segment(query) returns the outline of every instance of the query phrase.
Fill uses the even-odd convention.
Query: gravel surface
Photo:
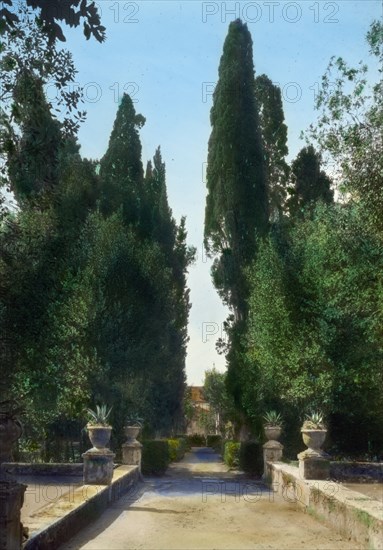
[[[124,496],[112,506],[95,522],[64,545],[59,550],[85,549],[90,550],[124,550],[131,549],[158,550],[269,549],[355,550],[361,548],[356,543],[346,540],[310,516],[297,509],[294,503],[287,502],[271,492],[259,482],[247,479],[238,473],[229,472],[218,456],[209,449],[192,449],[180,463],[172,464],[163,478],[145,478],[134,491]]]

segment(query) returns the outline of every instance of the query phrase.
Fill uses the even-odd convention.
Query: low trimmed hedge
[[[183,438],[174,438],[172,439],[168,439],[169,453],[169,460],[172,462],[181,460],[184,456],[187,449],[187,444],[185,439]]]
[[[204,435],[197,434],[187,435],[187,439],[190,445],[190,446],[201,447],[205,447],[206,445],[206,439]]]
[[[142,458],[141,468],[144,475],[162,475],[165,473],[170,461],[169,457],[170,453],[168,440],[147,440],[143,441]]]
[[[239,463],[240,447],[240,443],[233,441],[226,441],[224,448],[223,459],[226,465],[231,468],[238,467]]]
[[[239,459],[239,468],[247,474],[251,476],[262,476],[264,468],[263,459],[263,450],[262,446],[259,442],[251,441],[242,442],[240,446]]]
[[[207,446],[212,448],[217,452],[221,452],[222,444],[222,437],[219,435],[208,435],[207,438]]]

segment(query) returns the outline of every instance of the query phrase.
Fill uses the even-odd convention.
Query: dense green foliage
[[[219,79],[214,92],[210,117],[212,129],[209,141],[207,175],[207,193],[205,215],[205,246],[208,253],[214,260],[212,271],[213,282],[224,303],[228,305],[231,311],[225,326],[228,342],[220,351],[226,352],[228,367],[227,383],[238,407],[241,407],[241,374],[243,367],[241,338],[246,327],[248,287],[245,271],[255,257],[258,238],[266,234],[268,226],[269,209],[266,178],[266,165],[263,151],[258,109],[254,87],[254,70],[251,34],[246,25],[237,20],[230,23],[219,66]]]
[[[245,442],[241,442],[240,446],[239,457],[239,466],[240,470],[244,471],[247,475],[257,477],[261,477],[263,473],[264,468],[263,455],[263,450],[262,446],[259,442],[253,441],[247,441]]]
[[[323,410],[334,421],[331,426],[341,425],[348,430],[345,434],[336,433],[336,440],[345,449],[351,433],[358,434],[355,446],[378,448],[378,442],[383,440],[382,419],[383,402],[380,389],[383,383],[382,364],[382,337],[380,328],[382,321],[382,276],[383,258],[381,241],[368,231],[360,206],[338,206],[318,207],[313,220],[308,219],[282,235],[274,234],[262,245],[257,262],[250,276],[254,290],[251,299],[251,313],[248,333],[249,345],[247,355],[249,366],[247,400],[249,414],[256,415],[264,404],[280,400],[283,406],[294,406],[298,412],[306,410],[311,406]]]
[[[170,462],[178,461],[183,458],[187,449],[187,442],[185,438],[181,437],[182,438],[176,438],[168,439],[169,454],[169,458]]]
[[[215,258],[213,269],[214,282],[223,301],[233,309],[236,319],[242,319],[246,312],[246,283],[243,270],[254,257],[256,245],[256,236],[265,234],[268,220],[268,206],[265,177],[265,168],[254,88],[254,73],[251,35],[246,26],[239,19],[230,24],[219,66],[219,79],[213,95],[213,106],[210,114],[212,130],[209,143],[207,174],[207,194],[205,217],[205,243],[208,253]]]
[[[226,441],[224,448],[223,459],[225,463],[228,467],[233,468],[238,467],[239,465],[240,448],[241,444],[237,442],[233,441]]]
[[[99,42],[105,41],[105,27],[101,26],[100,16],[97,8],[95,2],[86,0],[45,0],[26,0],[26,6],[39,10],[36,16],[41,26],[42,32],[49,37],[50,43],[54,43],[56,39],[62,41],[66,40],[61,28],[57,21],[63,22],[72,27],[78,27],[83,20],[83,26],[84,34],[88,40],[92,34]],[[15,27],[23,21],[13,8],[18,5],[16,0],[3,0],[3,6],[0,12],[0,34],[8,33],[12,35]]]
[[[324,153],[330,153],[337,162],[339,187],[350,194],[346,203],[333,203],[329,179],[320,168],[320,157],[311,146],[303,149],[291,166],[292,193],[288,203],[290,216],[275,224],[268,238],[261,244],[257,258],[248,274],[251,286],[250,311],[246,342],[246,367],[242,385],[246,412],[254,421],[267,407],[278,406],[287,417],[286,430],[290,437],[297,432],[294,417],[303,420],[303,413],[310,408],[320,409],[327,415],[332,445],[344,451],[380,453],[383,441],[382,418],[383,405],[381,389],[383,383],[382,364],[383,343],[381,329],[383,320],[382,283],[383,251],[381,227],[376,206],[382,185],[381,164],[382,151],[381,128],[382,104],[376,85],[371,96],[364,90],[365,80],[360,80],[366,69],[351,70],[342,59],[331,62],[330,69],[335,65],[340,72],[335,86],[329,87],[329,74],[325,75],[318,105],[323,109],[318,125],[310,129],[310,136],[316,138]],[[382,39],[381,26],[373,24],[368,36],[370,44],[375,43],[375,53],[381,51]],[[349,107],[358,105],[358,119],[349,124]],[[346,76],[348,82],[356,83],[354,91],[346,94]],[[374,160],[361,167],[360,161],[368,156]]]
[[[58,48],[56,44],[50,44],[48,36],[43,32],[40,24],[25,4],[21,3],[18,6],[18,16],[22,19],[10,33],[4,36],[0,47],[1,55],[0,65],[1,69],[1,89],[0,93],[2,118],[1,122],[3,131],[12,117],[12,130],[18,122],[19,110],[23,104],[23,95],[34,92],[26,82],[18,82],[27,75],[39,79],[46,85],[53,88],[55,92],[54,111],[55,117],[62,118],[64,133],[74,135],[85,116],[85,112],[80,110],[79,104],[82,99],[82,88],[73,85],[76,78],[77,71],[74,65],[72,54],[66,49]],[[34,100],[30,99],[31,106]]]
[[[222,436],[220,435],[216,435],[212,434],[214,435],[207,435],[206,439],[206,443],[207,447],[211,447],[212,448],[217,452],[221,452],[222,444]]]
[[[341,58],[333,58],[323,79],[317,102],[319,120],[307,133],[307,143],[288,168],[285,161],[287,132],[279,89],[264,75],[255,79],[255,93],[265,158],[271,222],[267,231],[259,232],[257,241],[245,231],[241,233],[252,251],[251,265],[243,262],[240,267],[247,276],[247,284],[235,287],[247,304],[239,323],[234,314],[227,322],[228,344],[222,347],[228,359],[227,383],[243,422],[257,435],[261,433],[262,415],[270,407],[284,412],[284,436],[288,453],[296,454],[299,427],[307,411],[314,408],[324,412],[330,431],[329,442],[333,448],[345,452],[380,454],[383,442],[382,359],[383,345],[381,327],[383,322],[382,279],[383,256],[381,212],[383,143],[382,138],[383,105],[382,82],[368,87],[367,64],[352,68]],[[244,116],[239,109],[233,111],[230,96],[221,94],[218,86],[212,112],[212,135],[209,147],[222,162],[223,145],[214,150],[218,129],[223,130],[230,114],[237,118],[233,126],[238,130]],[[372,61],[377,61],[380,74],[383,55],[383,24],[374,21],[367,35]],[[217,206],[206,213],[220,212],[222,177],[210,181],[209,193],[216,193]],[[334,184],[322,168],[330,161],[338,193],[334,195]],[[259,219],[259,211],[253,205],[251,209],[253,221]],[[217,284],[218,290],[226,303],[236,310]],[[207,215],[206,221],[207,235],[213,226]],[[241,172],[233,162],[230,169],[239,176]],[[209,178],[215,175],[214,157]],[[233,28],[229,28],[228,40],[233,40]],[[244,196],[235,190],[237,202]],[[226,72],[220,72],[220,79],[225,82]],[[221,113],[220,124],[216,124],[217,113]],[[225,158],[229,163],[233,158],[228,153]]]
[[[232,397],[228,392],[226,382],[227,373],[220,373],[214,367],[213,369],[205,371],[204,390],[204,394],[205,398],[209,404],[209,413],[213,420],[211,433],[215,433],[217,431],[221,436],[225,436],[228,428],[228,423],[235,415],[235,409]]]
[[[383,207],[383,82],[382,76],[383,66],[383,25],[381,21],[373,21],[366,36],[370,57],[367,63],[361,61],[357,67],[352,67],[341,57],[333,57],[322,80],[322,86],[317,97],[316,106],[319,112],[318,122],[310,127],[307,137],[317,142],[323,153],[327,155],[339,180],[340,191],[346,193],[347,199],[363,203],[369,230],[383,232],[383,218],[381,214]],[[379,77],[375,84],[370,83],[377,73]],[[371,70],[370,79],[368,64]]]
[[[143,442],[141,471],[145,475],[163,475],[165,472],[170,462],[169,453],[169,447],[168,440],[147,440]]]
[[[287,140],[287,127],[284,121],[284,116],[281,91],[279,87],[271,82],[272,81],[265,74],[255,77],[255,90],[256,104],[258,109],[260,126],[266,170],[266,178],[269,195],[269,201],[270,219],[276,221],[281,217],[287,194],[287,185],[289,173],[289,167],[285,158],[288,153]]]
[[[4,375],[14,396],[22,396],[27,410],[28,437],[44,440],[71,420],[85,420],[84,408],[104,401],[112,405],[111,423],[115,428],[114,445],[121,443],[123,425],[127,415],[140,414],[152,431],[166,432],[182,423],[182,402],[185,385],[185,364],[189,294],[186,285],[186,272],[195,252],[186,245],[185,219],[178,226],[167,203],[165,167],[158,148],[152,166],[144,178],[138,129],[145,119],[135,113],[130,98],[125,96],[120,106],[107,151],[98,168],[96,164],[80,158],[75,140],[64,136],[61,125],[51,117],[49,106],[43,97],[41,80],[29,76],[40,101],[30,103],[28,96],[22,99],[20,113],[22,134],[19,146],[8,152],[10,185],[18,199],[20,210],[3,218],[0,235],[1,254],[0,269],[2,283],[0,321],[3,337]]]
[[[330,188],[331,180],[321,168],[321,158],[312,145],[310,145],[301,150],[296,158],[291,164],[290,181],[291,186],[289,187],[290,196],[287,202],[288,209],[291,217],[296,218],[312,211],[318,201],[322,201],[330,204],[333,200],[333,192]]]
[[[206,446],[206,438],[204,435],[198,434],[192,434],[186,437],[190,445],[191,446],[202,447]]]

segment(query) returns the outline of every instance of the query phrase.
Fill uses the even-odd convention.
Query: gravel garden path
[[[271,492],[258,481],[247,479],[238,473],[229,472],[218,456],[209,448],[194,448],[183,460],[170,466],[165,476],[158,478],[145,478],[132,493],[124,496],[110,507],[98,520],[62,546],[60,550],[126,550],[130,549],[157,550],[221,550],[225,549],[240,550],[244,549],[307,550],[355,550],[360,548],[355,542],[346,540],[310,516],[297,509],[295,504],[284,500]]]

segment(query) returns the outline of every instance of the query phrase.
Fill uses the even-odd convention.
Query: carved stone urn
[[[268,440],[278,441],[282,431],[282,427],[280,426],[266,425],[264,426],[265,434]]]
[[[124,430],[126,437],[127,438],[126,443],[131,443],[129,444],[136,442],[136,439],[140,431],[141,427],[137,425],[127,425],[129,426],[125,426]]]
[[[126,425],[124,429],[126,437],[126,441],[122,446],[122,463],[128,465],[135,465],[141,467],[142,444],[136,439],[140,431],[141,426],[137,424],[132,424],[130,425]]]
[[[306,456],[317,457],[327,457],[327,455],[321,448],[326,438],[327,433],[327,429],[310,429],[302,428],[301,430],[303,442],[309,448],[305,452]]]
[[[99,451],[101,452],[108,448],[109,442],[111,437],[112,427],[110,426],[105,426],[88,424],[87,427],[88,435],[93,447],[92,451]]]
[[[313,428],[303,426],[301,430],[303,441],[307,448],[306,450],[298,454],[299,464],[299,472],[302,479],[307,479],[324,480],[329,478],[330,472],[330,466],[329,455],[321,449],[326,437],[327,429],[323,428]]]

